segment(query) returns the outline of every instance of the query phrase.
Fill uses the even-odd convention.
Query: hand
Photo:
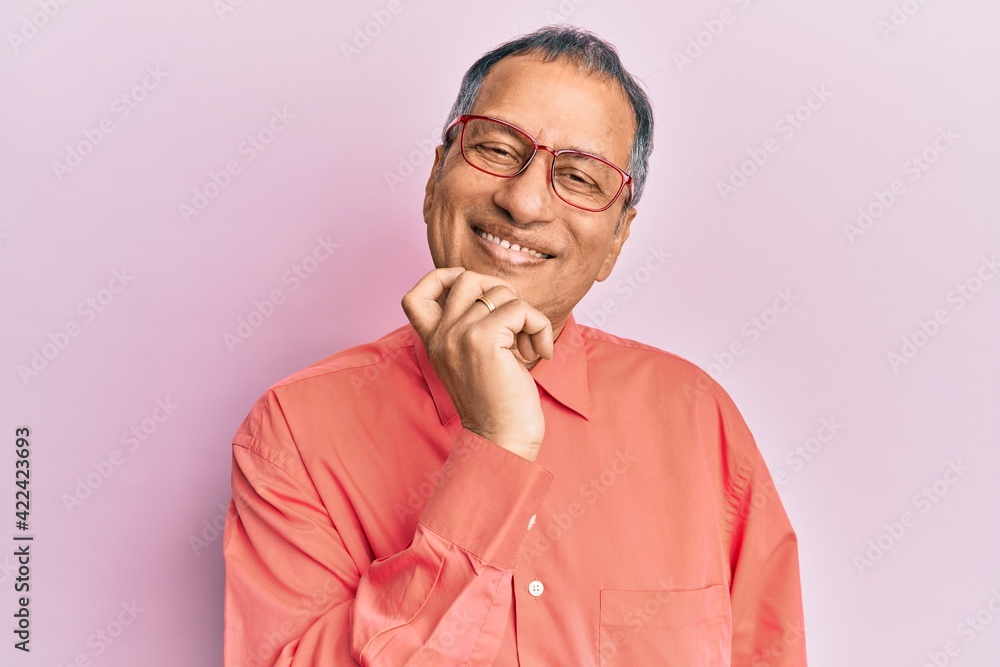
[[[425,276],[403,297],[402,306],[409,320],[422,339],[435,372],[450,395],[465,428],[528,460],[536,460],[544,434],[544,421],[537,389],[527,367],[541,358],[551,358],[553,351],[553,330],[548,318],[519,297],[513,285],[496,277],[479,274],[459,268],[435,269]],[[484,294],[496,307],[494,312],[476,298]]]

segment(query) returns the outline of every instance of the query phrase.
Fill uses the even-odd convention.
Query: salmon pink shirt
[[[530,462],[464,429],[413,328],[407,325],[372,343],[338,353],[279,382],[259,399],[233,438],[232,500],[225,528],[225,665],[229,667],[457,665],[639,667],[804,667],[806,656],[796,538],[757,446],[730,397],[705,372],[677,356],[578,324],[571,318],[555,343],[553,359],[540,361],[531,371],[539,392],[547,431],[536,462]]]

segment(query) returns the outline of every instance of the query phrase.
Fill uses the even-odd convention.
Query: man
[[[748,429],[727,394],[697,367],[670,354],[575,324],[570,311],[595,282],[608,278],[629,233],[645,178],[652,128],[649,102],[608,45],[587,32],[552,26],[499,47],[469,68],[427,182],[423,212],[435,268],[402,299],[410,324],[373,343],[334,355],[275,385],[258,401],[234,438],[233,504],[226,525],[226,665],[554,665],[805,666],[796,538]]]

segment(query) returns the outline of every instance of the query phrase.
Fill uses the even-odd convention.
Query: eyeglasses
[[[467,163],[478,170],[497,177],[510,178],[522,174],[540,149],[553,154],[549,178],[556,195],[568,204],[586,211],[599,212],[608,209],[627,186],[631,195],[632,178],[619,167],[595,155],[571,149],[558,150],[538,144],[533,137],[523,130],[505,121],[477,115],[461,115],[448,126],[446,137],[457,125],[462,124],[460,142],[462,155]]]

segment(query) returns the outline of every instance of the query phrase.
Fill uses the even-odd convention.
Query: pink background
[[[419,208],[431,150],[466,67],[492,45],[549,22],[564,21],[593,29],[617,45],[628,68],[644,81],[654,102],[657,130],[648,188],[616,272],[577,308],[577,319],[678,353],[710,370],[732,394],[759,441],[799,536],[811,666],[927,665],[995,666],[1000,645],[1000,581],[998,449],[1000,282],[984,259],[999,257],[1000,5],[982,0],[920,3],[894,0],[679,2],[362,2],[74,2],[11,0],[2,4],[0,61],[0,264],[3,322],[0,452],[4,544],[14,544],[14,428],[31,427],[32,653],[12,649],[13,556],[0,556],[1,664],[218,665],[221,660],[223,564],[213,522],[220,526],[229,494],[230,438],[253,402],[271,383],[330,353],[381,335],[404,322],[398,299],[431,267]],[[189,221],[181,212],[229,161],[239,172]],[[275,289],[281,301],[238,346],[224,340]],[[751,154],[768,160],[724,199],[718,188]],[[110,645],[96,638],[132,602],[142,611]],[[891,204],[861,233],[847,234],[861,206],[879,214],[878,195]],[[87,154],[69,171],[52,166],[80,143]],[[21,378],[35,351],[52,357],[37,375]],[[891,364],[889,353],[902,354],[904,336],[920,345],[905,363]],[[320,237],[337,246],[323,262],[310,260]],[[88,475],[98,488],[67,508]],[[251,134],[269,142],[254,154],[244,143]],[[367,29],[373,35],[353,53],[344,49]],[[791,306],[770,311],[782,290]],[[146,440],[121,439],[134,425]],[[927,151],[926,172],[910,160]],[[296,283],[294,266],[313,271]]]

